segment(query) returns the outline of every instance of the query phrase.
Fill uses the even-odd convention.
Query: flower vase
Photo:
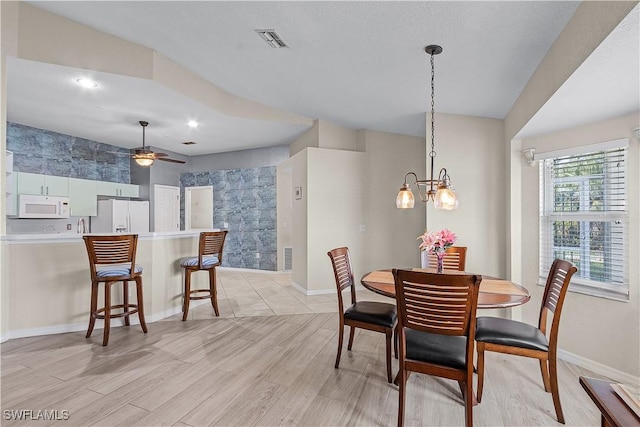
[[[436,252],[437,260],[437,273],[443,273],[444,268],[443,266],[443,262],[445,254],[445,252],[438,252],[440,251]]]

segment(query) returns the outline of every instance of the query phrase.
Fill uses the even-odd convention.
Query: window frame
[[[571,291],[593,296],[629,302],[629,267],[628,253],[629,231],[628,192],[628,162],[629,140],[625,138],[617,140],[543,153],[534,155],[534,160],[539,160],[539,182],[540,188],[539,211],[539,264],[540,286],[544,285],[554,250],[554,232],[553,225],[555,221],[572,221],[579,222],[580,232],[578,237],[582,242],[579,248],[580,256],[590,260],[589,239],[585,239],[583,233],[589,233],[588,229],[583,230],[586,224],[593,222],[615,223],[621,226],[622,239],[621,248],[623,258],[621,267],[611,269],[612,276],[617,278],[616,282],[591,280],[580,275],[580,265],[578,273],[573,276],[569,289]],[[620,210],[590,211],[582,208],[588,207],[590,191],[589,183],[593,179],[602,179],[592,175],[555,178],[552,183],[547,183],[547,174],[545,168],[545,161],[563,158],[583,156],[594,153],[621,150],[624,164],[624,175],[622,179],[623,189],[622,195],[624,208]],[[580,191],[580,209],[576,211],[554,211],[555,203],[554,187],[557,182],[576,183],[579,187],[586,185],[589,190],[586,194]],[[607,176],[605,172],[603,186],[606,197],[611,184],[607,185]],[[605,163],[605,168],[610,164]],[[575,246],[570,249],[575,251]]]

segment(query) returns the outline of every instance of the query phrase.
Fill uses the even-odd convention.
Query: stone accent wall
[[[72,136],[13,123],[7,121],[7,150],[13,151],[14,170],[18,172],[34,173],[65,177],[124,183],[130,183],[130,153],[128,149]]]
[[[223,258],[222,266],[277,271],[277,237],[276,214],[277,195],[276,190],[276,166],[258,168],[225,170],[181,174],[180,180],[181,194],[181,221],[184,229],[184,188],[196,186],[213,186],[213,224],[214,228],[224,228],[224,224],[229,223]]]

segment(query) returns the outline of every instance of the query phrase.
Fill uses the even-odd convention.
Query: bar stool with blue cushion
[[[103,346],[108,344],[110,329],[110,318],[123,317],[126,326],[130,325],[129,315],[138,313],[140,324],[144,333],[148,332],[144,316],[142,280],[142,267],[135,264],[135,260],[138,236],[134,234],[127,235],[83,235],[89,258],[92,287],[91,286],[91,301],[90,320],[86,338],[90,337],[93,331],[96,319],[104,319]],[[123,303],[113,305],[111,301],[111,286],[119,282],[123,282]],[[128,281],[134,281],[136,285],[136,304],[129,303]],[[100,282],[104,282],[104,307],[98,309],[98,290]],[[112,310],[123,309],[121,313],[113,314]]]
[[[212,304],[216,316],[220,316],[217,301],[216,276],[216,267],[221,265],[223,249],[227,230],[213,232],[204,232],[200,233],[199,244],[199,252],[197,256],[182,258],[180,262],[180,266],[185,269],[184,295],[183,310],[183,322],[187,319],[189,308],[190,300],[211,299]],[[191,272],[204,270],[209,272],[209,289],[191,289]],[[192,295],[199,293],[207,293],[204,295]]]

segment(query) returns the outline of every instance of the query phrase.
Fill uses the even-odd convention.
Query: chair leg
[[[472,381],[466,381],[464,385],[463,392],[463,396],[465,407],[465,427],[471,427],[473,424],[473,385]]]
[[[338,347],[335,365],[335,369],[338,369],[341,356],[342,346],[343,346],[344,324],[342,317],[340,320],[340,324],[338,334]]]
[[[389,329],[385,332],[386,336],[386,357],[387,375],[388,383],[392,383],[393,379],[392,377],[391,354],[391,350],[393,334],[393,329]]]
[[[541,359],[539,360],[541,372],[543,380],[544,388],[546,392],[551,392],[550,380],[549,379],[549,374],[547,366],[547,360]]]
[[[565,423],[560,401],[558,384],[557,371],[557,366],[556,359],[555,355],[550,355],[549,362],[550,377],[551,387],[551,391],[558,422],[563,424]]]
[[[482,398],[483,389],[484,369],[484,343],[478,341],[477,346],[477,375],[478,379],[477,390],[477,402],[480,403]]]
[[[399,374],[398,372],[399,380],[399,393],[398,416],[398,427],[403,427],[404,423],[405,399],[406,388],[407,378],[407,373],[404,368],[401,360],[400,365],[401,363]]]
[[[209,269],[210,289],[212,306],[213,306],[215,314],[218,318],[219,312],[217,300],[216,275],[216,267]]]
[[[123,309],[125,313],[129,311],[129,304],[128,285],[128,281],[124,281],[122,282],[123,288]],[[125,315],[124,320],[125,326],[130,326],[130,320],[129,315]]]
[[[90,337],[93,331],[95,324],[97,307],[98,293],[98,282],[92,282],[91,287],[91,303],[89,324],[86,336],[86,339]]]
[[[144,302],[143,295],[142,278],[139,276],[135,278],[136,285],[136,289],[137,293],[136,293],[138,313],[139,321],[142,329],[144,333],[148,332],[144,314]]]
[[[106,346],[108,343],[110,331],[110,325],[111,303],[111,286],[112,282],[105,282],[105,291],[104,302],[105,306],[104,317],[103,342],[103,346]]]
[[[351,351],[352,349],[353,342],[355,333],[355,328],[354,326],[350,326],[350,332],[348,346],[348,351]]]
[[[397,323],[394,329],[394,355],[397,360],[398,358],[398,325]]]
[[[190,286],[191,270],[187,268],[185,271],[185,279],[183,307],[183,314],[182,321],[186,321],[188,315],[190,299]]]

